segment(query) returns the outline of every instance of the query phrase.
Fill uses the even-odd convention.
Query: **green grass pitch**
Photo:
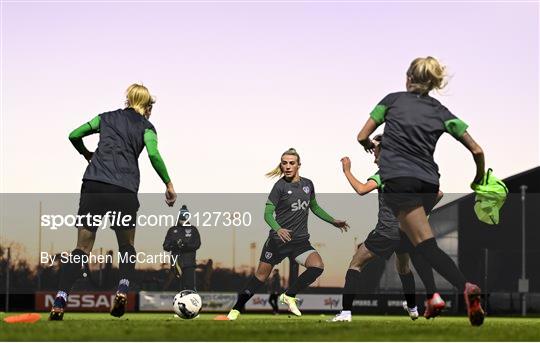
[[[353,316],[353,323],[327,323],[332,315],[305,315],[300,318],[290,318],[286,313],[276,316],[268,315],[244,314],[236,322],[214,321],[214,314],[202,314],[199,318],[192,320],[173,318],[172,314],[158,313],[129,313],[120,319],[114,318],[107,314],[66,313],[64,322],[49,322],[44,312],[41,320],[33,324],[7,324],[0,321],[0,341],[540,341],[540,318],[487,318],[482,327],[471,327],[466,317],[441,317],[429,321],[421,318],[413,322],[406,316]],[[7,314],[1,314],[2,319]]]

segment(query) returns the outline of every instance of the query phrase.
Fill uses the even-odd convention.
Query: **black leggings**
[[[278,295],[277,293],[273,293],[269,295],[268,301],[272,308],[273,313],[277,313],[279,309],[278,308]]]

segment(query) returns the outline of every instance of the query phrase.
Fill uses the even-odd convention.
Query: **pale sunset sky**
[[[313,180],[318,193],[348,193],[353,192],[341,171],[340,157],[350,156],[355,174],[362,180],[376,172],[372,156],[365,153],[355,138],[373,108],[387,93],[404,90],[406,68],[414,57],[432,55],[447,65],[450,77],[448,87],[435,97],[470,126],[469,131],[485,151],[487,164],[501,179],[539,165],[539,4],[535,2],[298,2],[182,2],[2,1],[1,10],[0,193],[78,193],[86,162],[67,141],[69,132],[100,113],[123,107],[125,89],[133,82],[145,83],[157,100],[151,119],[158,131],[159,148],[180,197],[185,193],[268,193],[274,182],[263,175],[278,163],[281,153],[292,146],[298,150],[302,158],[301,174]],[[440,139],[435,156],[441,172],[441,189],[448,193],[467,193],[476,168],[468,151],[447,134]],[[36,220],[3,214],[2,237],[12,241],[28,234],[28,251],[36,250]],[[165,189],[143,150],[140,160],[142,193],[161,193]],[[362,240],[377,218],[374,212],[368,223],[349,235]],[[138,249],[160,250],[161,235],[153,241],[140,239]],[[246,243],[258,241],[257,258],[267,229],[261,227],[260,234],[245,238]],[[340,278],[350,252],[336,261],[334,276]],[[7,217],[16,222],[30,221],[28,226],[6,229]],[[74,235],[63,243],[57,243],[55,250],[74,248]],[[89,149],[94,150],[98,135],[84,139]],[[201,258],[212,257],[210,244],[199,251]],[[21,216],[36,216],[36,204],[30,206]],[[238,259],[249,264],[249,251],[238,252]],[[116,247],[111,231],[103,246]],[[256,214],[262,223],[262,206]]]

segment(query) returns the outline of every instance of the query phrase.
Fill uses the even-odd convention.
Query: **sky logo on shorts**
[[[299,198],[296,202],[291,204],[291,208],[292,212],[295,212],[301,210],[305,210],[307,209],[309,205],[309,201],[301,201]]]

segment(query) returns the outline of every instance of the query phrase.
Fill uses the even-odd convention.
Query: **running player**
[[[166,186],[165,201],[169,206],[173,206],[177,195],[157,147],[157,137],[155,128],[149,121],[154,101],[147,88],[138,84],[133,84],[127,90],[126,108],[100,114],[73,131],[68,137],[76,149],[89,163],[83,176],[78,215],[85,216],[90,213],[91,220],[84,220],[82,226],[77,227],[77,245],[70,255],[75,257],[62,266],[58,291],[48,319],[53,320],[62,320],[70,289],[74,283],[81,275],[81,265],[75,261],[91,252],[99,225],[94,219],[96,215],[101,218],[111,214],[122,216],[121,220],[110,221],[120,225],[110,227],[115,230],[120,254],[126,258],[119,261],[119,282],[116,295],[111,310],[111,315],[118,317],[124,315],[131,276],[135,268],[136,254],[134,244],[136,217],[139,206],[137,194],[140,182],[138,158],[144,147],[146,147],[152,165]],[[81,138],[98,132],[100,136],[98,147],[94,153],[88,151]]]
[[[437,141],[443,133],[447,132],[460,142],[472,153],[476,166],[476,175],[473,182],[477,183],[484,177],[484,152],[467,131],[468,125],[459,119],[438,101],[430,96],[429,92],[434,89],[442,89],[446,84],[445,67],[432,57],[414,59],[406,72],[406,91],[389,94],[377,105],[356,138],[366,151],[372,152],[374,145],[369,137],[380,124],[385,123],[383,148],[379,159],[380,175],[385,185],[383,192],[385,201],[399,220],[401,230],[405,232],[415,247],[416,252],[422,255],[438,273],[464,294],[469,319],[472,325],[481,325],[484,320],[484,312],[481,306],[481,291],[478,286],[468,282],[451,258],[438,247],[426,215],[435,203],[439,188],[439,178],[438,167],[433,157]]]
[[[334,219],[318,205],[315,195],[315,190],[312,181],[299,175],[300,157],[296,150],[291,148],[282,154],[280,164],[266,176],[270,177],[283,176],[274,185],[266,204],[264,217],[266,222],[270,227],[269,236],[264,245],[257,270],[248,282],[243,291],[239,293],[237,302],[227,316],[227,320],[236,320],[247,302],[266,281],[275,265],[279,263],[285,258],[293,259],[307,268],[288,289],[279,298],[281,303],[287,304],[290,312],[297,316],[302,316],[297,306],[296,294],[311,284],[322,274],[324,266],[321,256],[311,245],[307,226],[309,210],[313,212],[316,216],[338,228],[344,233],[349,227],[346,221]]]
[[[361,281],[361,270],[373,259],[377,256],[387,259],[394,253],[396,254],[396,269],[401,280],[406,301],[402,304],[412,320],[417,320],[418,314],[416,299],[414,277],[409,266],[409,255],[426,289],[426,297],[424,317],[428,319],[436,317],[446,305],[436,290],[433,272],[429,264],[420,256],[414,253],[414,249],[406,236],[400,233],[399,223],[391,211],[385,204],[382,195],[383,184],[378,173],[370,177],[365,184],[357,180],[351,172],[351,163],[349,157],[345,157],[341,160],[344,174],[355,191],[362,196],[376,189],[379,191],[379,202],[378,221],[375,229],[371,231],[367,238],[358,248],[352,259],[347,272],[342,301],[343,309],[330,321],[334,322],[343,321],[351,322],[352,318],[352,305]],[[373,138],[375,159],[374,163],[378,165],[382,136],[378,135]],[[442,198],[443,192],[439,192],[438,201]]]

